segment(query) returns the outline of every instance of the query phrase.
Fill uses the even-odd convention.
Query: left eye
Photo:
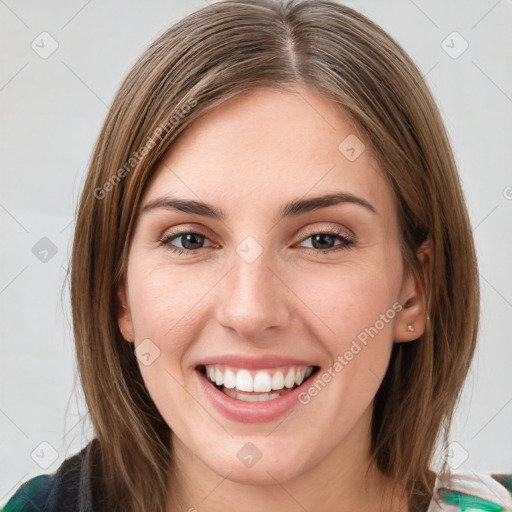
[[[206,236],[200,233],[192,232],[182,232],[184,233],[174,234],[164,237],[160,241],[161,245],[167,246],[172,252],[183,253],[191,252],[202,247],[196,247],[199,246],[208,238]],[[177,239],[181,239],[183,248],[177,247],[171,243]]]
[[[355,242],[352,239],[339,232],[332,232],[320,232],[310,235],[303,240],[303,242],[311,238],[311,242],[314,251],[321,252],[332,252],[336,250],[347,248]],[[335,240],[339,240],[341,243],[334,245]],[[325,247],[326,245],[330,247]]]
[[[305,247],[309,252],[320,253],[333,252],[342,249],[348,248],[353,245],[355,241],[337,230],[330,231],[318,232],[309,235],[300,242],[302,243],[311,238],[312,248]],[[191,253],[199,249],[203,248],[204,241],[209,239],[204,234],[195,232],[183,232],[172,234],[162,237],[159,241],[162,246],[166,246],[172,252],[181,254],[186,253]],[[178,247],[171,242],[181,239],[181,243],[182,247]],[[334,244],[337,239],[341,243]],[[215,247],[215,244],[210,245]]]

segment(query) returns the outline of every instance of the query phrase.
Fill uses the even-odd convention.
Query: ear
[[[134,342],[133,326],[128,300],[125,283],[124,282],[119,286],[118,295],[117,313],[118,325],[122,335],[126,341],[130,342]]]
[[[396,321],[394,331],[394,339],[396,343],[412,341],[417,339],[425,332],[427,320],[427,308],[426,299],[429,295],[430,284],[430,273],[432,266],[432,243],[430,235],[425,242],[418,248],[417,257],[421,266],[421,270],[423,277],[423,284],[419,277],[410,272],[403,285],[399,300],[403,307]]]

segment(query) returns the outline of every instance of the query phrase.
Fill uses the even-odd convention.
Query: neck
[[[318,512],[351,512],[355,510],[377,512],[406,512],[408,508],[408,499],[402,487],[393,495],[391,480],[386,477],[370,462],[369,449],[369,420],[363,428],[354,428],[346,438],[319,463],[285,481],[280,481],[278,475],[273,475],[275,483],[263,485],[241,483],[230,480],[228,475],[224,477],[214,472],[172,434],[173,460],[170,474],[168,512],[189,511],[227,512],[242,510],[246,512],[281,512],[285,510],[314,510]],[[367,420],[371,418],[371,411],[368,411]]]

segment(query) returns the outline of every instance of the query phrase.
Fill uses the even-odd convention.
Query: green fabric
[[[465,512],[469,510],[473,511],[492,512],[501,512],[505,510],[501,505],[478,497],[455,491],[439,491],[440,498],[444,504],[452,506],[457,506],[461,512]]]
[[[76,512],[78,508],[78,496],[80,492],[83,502],[89,507],[88,495],[81,493],[80,476],[83,471],[82,460],[78,454],[66,461],[59,470],[57,479],[54,475],[40,475],[29,480],[23,484],[19,488],[0,512]],[[499,511],[505,509],[497,504],[453,489],[443,492],[442,501],[447,505],[456,506],[459,511],[473,510],[488,511]],[[512,494],[512,473],[508,474],[489,474]],[[93,510],[104,511],[100,505]],[[80,454],[85,454],[85,447]]]
[[[23,484],[0,512],[43,512],[40,505],[45,503],[51,487],[50,475],[41,475],[31,479]]]

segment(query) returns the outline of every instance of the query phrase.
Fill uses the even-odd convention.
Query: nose
[[[291,317],[291,310],[293,293],[287,286],[286,279],[271,267],[271,262],[265,251],[255,261],[249,262],[235,252],[229,272],[223,281],[216,309],[217,321],[226,328],[236,333],[237,337],[256,342],[263,342],[270,338],[275,339],[276,330],[285,328]]]

